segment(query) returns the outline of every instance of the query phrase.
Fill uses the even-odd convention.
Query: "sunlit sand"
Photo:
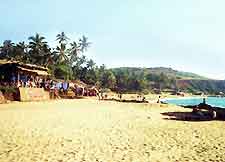
[[[91,162],[95,161],[108,162],[118,162],[122,161],[129,162],[172,162],[177,161],[181,162],[190,161],[225,161],[225,126],[224,121],[199,121],[193,122],[189,121],[167,120],[170,118],[160,113],[179,111],[185,112],[190,110],[177,107],[157,104],[140,104],[124,103],[105,101],[100,101],[92,99],[84,99],[82,100],[60,100],[48,102],[33,102],[21,103],[17,102],[13,103],[0,105],[0,162],[7,162],[69,162],[82,161]]]

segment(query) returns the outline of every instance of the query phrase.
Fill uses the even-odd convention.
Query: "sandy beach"
[[[36,102],[0,104],[0,162],[99,162],[186,162],[190,161],[199,162],[205,162],[212,161],[225,162],[225,121],[201,121],[173,120],[171,113],[183,115],[192,110],[173,106],[154,104],[140,104],[122,103],[110,101],[100,101],[92,99],[86,99],[78,100],[62,100],[47,102]]]

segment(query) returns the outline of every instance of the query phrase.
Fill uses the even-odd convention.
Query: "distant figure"
[[[122,94],[120,92],[119,97],[121,101],[122,98]]]
[[[137,98],[138,101],[141,101],[142,96],[140,95],[138,95]]]
[[[203,104],[206,104],[206,100],[207,99],[203,98]]]
[[[101,98],[99,91],[98,93],[97,91],[97,96],[100,101]]]
[[[161,97],[160,95],[157,101],[157,103],[160,103],[160,99]]]
[[[68,87],[69,89],[69,84],[67,82],[63,82],[62,85],[64,95],[68,94],[67,93]]]
[[[46,80],[42,79],[40,84],[40,88],[44,88],[45,90],[45,81]]]
[[[56,87],[58,90],[62,89],[62,84],[63,83],[59,82],[57,84],[56,82]]]
[[[146,99],[143,95],[142,102],[145,102],[145,98]]]
[[[55,86],[53,81],[51,81],[50,86],[50,99],[54,99],[55,97]]]

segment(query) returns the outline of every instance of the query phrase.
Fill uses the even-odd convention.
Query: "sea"
[[[203,98],[198,97],[198,98],[196,97],[192,97],[194,98],[185,98],[167,99],[163,100],[163,102],[171,104],[187,106],[190,105],[197,105],[203,102]],[[225,109],[225,97],[208,97],[204,98],[206,99],[206,104],[208,104],[215,107],[220,107]]]

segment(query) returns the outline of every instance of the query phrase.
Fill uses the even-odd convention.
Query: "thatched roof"
[[[18,61],[4,60],[0,60],[0,65],[13,64],[25,67],[30,68],[34,68],[42,70],[46,70],[47,72],[48,68],[45,67],[32,64],[26,64]]]
[[[49,75],[48,70],[48,68],[41,66],[30,64],[25,64],[21,62],[17,61],[4,60],[0,60],[0,66],[10,66],[12,65],[16,67],[17,69],[17,70],[30,73],[34,73],[38,75],[46,76]]]
[[[0,58],[0,65],[11,64],[13,63],[17,63],[17,61],[2,60]]]
[[[45,67],[32,64],[28,64],[18,63],[19,65],[27,68],[33,68],[41,70],[48,71],[48,68]]]
[[[31,70],[26,68],[18,67],[18,70],[23,71],[30,73],[32,73],[42,76],[48,76],[49,75],[47,71],[35,70]]]

